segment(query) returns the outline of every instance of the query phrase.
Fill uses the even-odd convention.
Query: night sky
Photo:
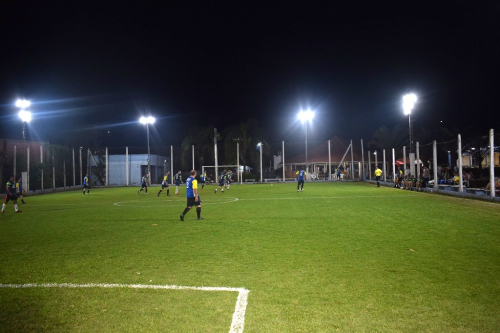
[[[161,5],[141,1],[118,3],[102,1],[94,5],[84,2],[55,3],[50,2],[8,1],[0,5],[0,70],[1,137],[22,137],[21,125],[13,104],[18,97],[31,99],[34,117],[29,130],[30,137],[64,143],[65,134],[80,128],[95,127],[106,133],[103,144],[110,146],[146,145],[143,125],[136,122],[140,116],[151,114],[156,117],[153,145],[179,145],[191,126],[215,126],[221,129],[254,117],[267,131],[270,141],[303,141],[303,128],[295,118],[300,109],[309,107],[317,112],[310,133],[310,141],[326,140],[336,135],[345,139],[371,139],[374,130],[381,126],[408,125],[401,107],[401,96],[408,92],[416,93],[419,99],[413,114],[415,127],[444,125],[461,129],[471,125],[482,131],[498,126],[500,119],[498,100],[500,85],[500,1],[421,2],[403,1],[382,5],[351,1],[354,5],[322,4],[305,1],[270,4],[266,2],[226,3],[185,1],[165,2]]]

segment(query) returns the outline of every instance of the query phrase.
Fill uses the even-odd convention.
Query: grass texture
[[[203,221],[197,221],[194,208],[181,223],[179,217],[186,205],[185,189],[181,188],[180,195],[167,197],[165,191],[157,198],[158,187],[149,188],[149,194],[137,194],[138,188],[92,189],[90,195],[83,196],[81,190],[26,198],[27,205],[19,205],[24,212],[16,215],[10,202],[0,220],[0,284],[51,283],[98,283],[230,287],[250,289],[244,332],[500,332],[500,204],[375,186],[368,183],[305,183],[304,192],[297,193],[295,184],[234,185],[223,193],[213,193],[214,186],[206,186],[201,192]],[[178,290],[79,288],[0,288],[0,332],[228,332],[235,307],[237,293]]]

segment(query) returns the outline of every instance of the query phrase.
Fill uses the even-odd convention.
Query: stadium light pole
[[[147,129],[147,135],[148,153],[148,176],[151,177],[150,170],[150,153],[149,134],[149,124],[153,124],[155,122],[155,118],[151,116],[147,117],[143,117],[143,116],[139,119],[140,123],[145,124]]]
[[[304,124],[305,124],[305,148],[306,168],[306,173],[309,174],[308,165],[308,159],[307,138],[307,134],[308,122],[312,121],[314,117],[314,112],[309,109],[306,111],[300,111],[298,115],[298,119]]]
[[[403,96],[403,110],[405,115],[408,115],[409,123],[409,131],[410,151],[410,155],[412,152],[413,148],[412,137],[413,131],[411,119],[411,113],[414,107],[417,100],[417,96],[415,94],[411,93]]]
[[[23,136],[23,140],[25,143],[25,131],[26,123],[30,122],[32,118],[31,112],[26,110],[25,109],[29,107],[31,105],[31,101],[18,99],[15,104],[16,106],[17,107],[21,109],[18,114],[22,122],[23,128],[22,127]]]

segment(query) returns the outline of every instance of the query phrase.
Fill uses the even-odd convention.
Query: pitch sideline
[[[56,283],[42,284],[31,283],[29,284],[0,284],[0,288],[11,288],[15,289],[30,288],[119,288],[142,289],[148,289],[163,290],[167,289],[176,290],[190,290],[213,291],[221,291],[238,292],[238,295],[233,315],[229,333],[242,333],[244,330],[244,324],[246,308],[248,303],[248,298],[249,290],[244,288],[218,287],[202,287],[188,286],[166,285],[155,285],[133,284],[96,284],[92,283],[88,284],[74,284],[68,283],[54,284]]]

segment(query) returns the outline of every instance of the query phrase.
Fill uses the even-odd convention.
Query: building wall
[[[126,155],[109,155],[109,185],[116,186],[123,186],[127,184],[126,173]],[[129,165],[129,185],[140,185],[143,174],[142,173],[141,166],[147,167],[147,154],[129,154],[128,167]],[[150,162],[152,176],[156,173],[157,179],[151,179],[151,183],[157,183],[159,177],[165,173],[165,163],[168,170],[170,167],[170,158],[166,158],[165,156],[151,155],[151,164]]]

